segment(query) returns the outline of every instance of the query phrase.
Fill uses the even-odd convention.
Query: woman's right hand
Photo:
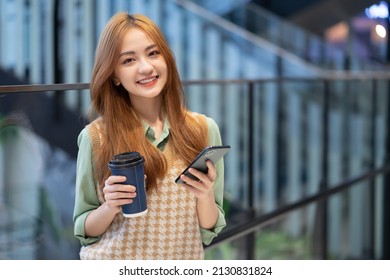
[[[126,181],[126,177],[112,175],[105,180],[105,185],[103,189],[103,192],[106,206],[112,211],[116,213],[121,212],[121,206],[125,204],[129,204],[133,202],[133,199],[136,195],[136,190],[135,186],[122,184],[122,182]]]

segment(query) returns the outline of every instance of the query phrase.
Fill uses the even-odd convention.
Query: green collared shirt
[[[80,240],[81,245],[87,245],[98,241],[101,237],[89,237],[85,235],[84,226],[86,218],[92,211],[100,206],[100,203],[96,192],[96,188],[93,176],[92,163],[92,146],[88,131],[85,127],[80,133],[77,141],[79,148],[77,160],[76,172],[75,203],[73,216],[74,226],[74,236]],[[209,245],[213,239],[226,225],[226,221],[222,207],[223,201],[224,177],[224,164],[223,159],[216,163],[217,177],[214,184],[214,195],[219,214],[217,222],[214,228],[210,230],[206,229],[200,228],[203,243]],[[165,121],[162,133],[158,139],[155,138],[155,133],[152,127],[145,122],[143,123],[146,138],[154,145],[161,150],[165,149],[166,144],[169,139],[169,123]],[[221,145],[222,143],[218,126],[212,118],[207,117],[208,131],[208,141],[209,145]]]
[[[162,151],[163,151],[168,141],[169,131],[169,124],[167,120],[164,122],[164,126],[161,134],[159,138],[157,140],[155,137],[155,132],[154,130],[148,123],[144,122],[142,123],[145,131],[145,135],[148,140],[156,147]]]

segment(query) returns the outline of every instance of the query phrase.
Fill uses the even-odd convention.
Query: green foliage
[[[9,138],[13,138],[17,136],[18,130],[18,126],[12,124],[8,124],[5,120],[5,118],[0,115],[0,145],[4,139]]]
[[[231,199],[230,199],[225,196],[223,200],[223,209],[225,213],[226,217],[229,214],[231,209],[232,203]]]
[[[290,259],[299,260],[310,259],[310,243],[307,237],[293,238],[286,232],[279,230],[263,230],[258,233],[256,238],[255,257],[256,259],[277,260],[292,260]],[[205,260],[224,260],[239,259],[246,255],[244,251],[245,249],[245,243],[243,239],[240,240],[243,242],[235,241],[226,243],[222,243],[214,248],[206,249],[205,254]]]
[[[282,231],[262,230],[258,235],[256,242],[256,250],[255,254],[258,259],[271,259],[278,260],[293,259],[297,260],[308,259],[310,258],[310,250],[308,239],[303,236],[299,238],[294,238],[290,236],[287,232]]]
[[[205,254],[205,260],[225,260],[236,259],[237,251],[236,246],[235,246],[231,243],[222,243],[216,247],[208,249],[206,249]]]
[[[55,202],[54,202],[45,188],[41,186],[40,191],[40,220],[41,222],[39,226],[38,233],[43,234],[45,230],[44,227],[46,227],[51,238],[54,242],[60,243],[65,240],[67,242],[69,241],[73,244],[79,244],[78,240],[74,236],[73,227],[73,223],[64,225],[60,221],[60,215],[58,210],[55,206]]]
[[[40,205],[41,207],[40,212],[40,216],[43,221],[47,224],[54,240],[58,242],[60,241],[61,237],[61,226],[58,222],[58,220],[56,216],[56,211],[54,207],[46,190],[42,187],[41,189],[40,187]]]

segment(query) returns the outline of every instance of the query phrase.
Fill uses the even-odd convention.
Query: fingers
[[[120,188],[115,188],[111,185],[112,186],[105,187],[103,191],[105,195],[105,199],[108,200],[113,200],[130,199],[134,198],[136,196],[136,192],[122,191],[121,192]]]
[[[209,160],[208,161],[207,159],[206,164],[208,168],[208,177],[214,182],[216,178],[216,169],[213,163]]]
[[[105,182],[106,185],[111,185],[116,183],[120,183],[126,181],[126,177],[124,176],[119,176],[113,175],[109,177],[108,177]]]
[[[136,197],[136,190],[135,186],[123,184],[124,181],[126,181],[126,177],[122,176],[111,176],[105,181],[105,185],[103,189],[104,197],[107,204],[111,207],[117,207],[125,204],[132,203],[134,197]]]
[[[197,181],[203,182],[207,184],[213,184],[215,180],[216,176],[216,170],[214,164],[209,160],[205,162],[208,168],[207,173],[204,173],[200,171],[190,167],[189,172],[197,178],[200,179]],[[194,182],[196,182],[196,180],[192,180]],[[189,177],[186,178],[190,179],[191,180]]]
[[[108,177],[106,181],[105,182],[105,188],[106,188],[111,191],[131,192],[135,192],[136,190],[135,186],[123,184],[126,180],[126,177],[122,176],[113,176],[115,175]]]
[[[208,169],[207,173],[204,173],[191,167],[188,171],[198,179],[193,179],[187,176],[183,175],[181,175],[181,179],[185,182],[184,187],[185,187],[192,192],[198,197],[205,196],[209,195],[213,188],[215,179],[216,179],[216,171],[215,167],[211,161],[206,162]]]

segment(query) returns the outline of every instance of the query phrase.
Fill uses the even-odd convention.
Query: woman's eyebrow
[[[135,53],[135,51],[124,51],[126,52],[122,52],[119,56],[120,57],[124,55],[134,55]],[[156,47],[156,46],[157,45],[153,44],[145,48],[145,51],[148,51]]]

